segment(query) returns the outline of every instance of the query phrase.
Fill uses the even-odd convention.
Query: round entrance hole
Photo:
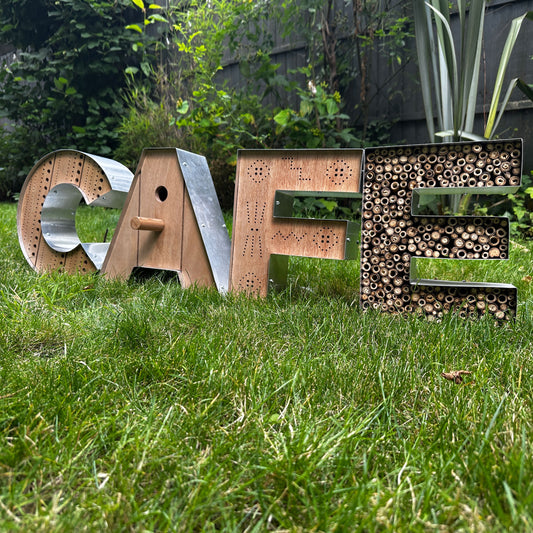
[[[156,196],[156,197],[160,202],[164,202],[168,197],[168,192],[167,188],[163,186],[158,186],[155,192]]]

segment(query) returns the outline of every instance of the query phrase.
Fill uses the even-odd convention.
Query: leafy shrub
[[[340,219],[349,220],[360,225],[361,209],[361,200],[349,198],[340,198],[330,197],[316,198],[312,196],[300,197],[296,196],[294,200],[293,207],[293,216],[297,218],[336,219]]]
[[[138,157],[140,147],[170,145],[202,154],[208,159],[214,183],[222,205],[227,209],[233,206],[233,183],[237,153],[240,148],[303,148],[360,146],[359,142],[348,128],[344,127],[347,117],[340,112],[340,94],[328,94],[324,85],[314,89],[312,82],[308,91],[296,89],[300,102],[300,108],[270,108],[264,104],[261,96],[242,91],[226,90],[212,86],[204,86],[194,91],[187,100],[177,99],[172,110],[170,105],[150,99],[143,91],[135,90],[136,100],[120,129],[121,142],[116,154],[118,159],[131,165]]]
[[[349,117],[341,112],[341,96],[336,90],[332,95],[328,91],[327,85],[323,83],[317,86],[309,77],[310,73],[309,69],[301,69],[302,73],[306,74],[308,79],[307,91],[296,85],[295,89],[300,101],[300,106],[298,110],[287,108],[280,110],[273,118],[277,124],[276,133],[278,137],[277,142],[288,148],[331,148],[355,146],[360,146],[360,141],[352,134],[351,129],[343,127]]]
[[[340,93],[330,91],[328,84],[314,81],[311,68],[303,69],[298,74],[306,80],[306,89],[278,74],[279,67],[262,48],[269,39],[265,35],[252,32],[262,12],[254,5],[236,1],[216,1],[207,6],[200,2],[193,2],[187,11],[170,8],[161,15],[161,10],[136,0],[145,15],[145,27],[157,26],[165,49],[160,63],[152,68],[151,87],[133,75],[129,95],[130,114],[124,119],[120,130],[121,142],[117,152],[121,160],[131,162],[137,157],[139,147],[151,142],[176,146],[205,155],[209,162],[216,188],[224,207],[232,207],[234,169],[238,150],[242,148],[305,148],[351,146],[360,144],[345,125],[348,117],[341,112],[342,103]],[[227,47],[237,56],[242,57],[242,74],[248,81],[235,90],[218,82],[217,74],[222,68],[222,52]],[[277,105],[268,105],[267,101],[272,94]],[[141,34],[146,31],[138,25],[133,30]],[[282,102],[295,102],[295,109],[289,105],[278,105]],[[157,132],[148,132],[150,121]]]
[[[513,234],[524,238],[533,239],[533,189],[532,170],[531,176],[523,175],[522,180],[522,185],[520,189],[517,193],[509,195],[508,198],[511,204],[511,213],[509,214],[511,219],[511,230]]]
[[[157,103],[148,96],[146,90],[130,87],[127,99],[129,106],[129,111],[123,117],[117,131],[120,139],[119,145],[114,153],[116,159],[127,166],[133,171],[138,163],[141,150],[145,147],[170,146],[180,146],[182,142],[182,134],[171,122],[172,117],[169,110],[161,103]]]
[[[4,199],[11,193],[18,191],[25,176],[36,159],[50,151],[59,148],[75,148],[103,155],[111,154],[118,143],[116,128],[126,109],[121,93],[125,86],[124,69],[131,64],[139,64],[146,56],[131,49],[135,39],[124,27],[138,16],[128,0],[21,0],[17,2],[3,2],[0,6],[0,25],[4,39],[10,42],[20,50],[14,63],[3,68],[0,74],[0,108],[7,119],[7,125],[1,135],[4,149],[0,155],[0,167],[4,168],[4,177],[0,179],[0,199]]]

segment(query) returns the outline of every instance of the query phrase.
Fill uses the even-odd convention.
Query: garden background
[[[385,1],[186,0],[159,6],[136,0],[16,0],[0,4],[4,60],[0,98],[4,127],[0,141],[0,265],[0,529],[27,531],[530,531],[533,527],[533,415],[531,375],[533,368],[533,263],[530,194],[531,101],[527,98],[531,68],[531,21],[525,19],[507,66],[502,99],[510,79],[521,78],[495,136],[525,138],[524,186],[520,192],[488,205],[481,196],[468,197],[459,207],[469,212],[511,215],[513,230],[509,261],[422,261],[424,278],[514,283],[520,296],[516,320],[499,326],[486,317],[470,322],[448,314],[440,323],[359,310],[358,261],[336,262],[291,258],[288,287],[261,300],[199,288],[184,290],[168,275],[112,283],[97,275],[38,274],[29,268],[17,243],[15,198],[28,171],[39,157],[57,148],[74,148],[118,159],[134,169],[144,146],[176,146],[206,155],[231,229],[232,182],[238,148],[366,146],[429,141],[415,33],[416,2]],[[502,52],[514,18],[529,12],[531,1],[489,1],[479,64],[476,117],[471,133],[483,134]],[[118,221],[116,211],[78,208],[84,242],[96,241]],[[483,3],[434,2],[460,42],[466,34],[466,14]],[[358,206],[319,200],[300,205],[300,216],[358,216]],[[460,369],[470,371],[460,382],[448,381],[441,374]],[[433,203],[426,208],[448,213],[455,206]],[[458,56],[470,47],[457,45]]]

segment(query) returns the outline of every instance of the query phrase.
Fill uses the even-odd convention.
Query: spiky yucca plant
[[[459,37],[455,40],[450,27],[450,6],[448,0],[413,0],[416,40],[421,84],[428,132],[432,141],[443,138],[448,141],[464,139],[474,140],[493,137],[512,90],[517,86],[533,101],[533,92],[530,86],[518,78],[512,80],[501,104],[499,114],[497,111],[502,90],[504,77],[511,54],[522,24],[526,18],[533,19],[533,12],[528,12],[512,21],[511,28],[501,56],[487,123],[483,137],[475,134],[473,130],[477,96],[486,2],[485,0],[457,0],[457,7],[460,23]],[[436,109],[436,125],[434,115]]]

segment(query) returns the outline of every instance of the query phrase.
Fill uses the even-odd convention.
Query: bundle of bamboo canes
[[[361,249],[361,303],[364,308],[372,308],[394,313],[420,313],[432,318],[441,317],[446,311],[455,310],[462,316],[476,316],[489,312],[500,320],[508,319],[516,313],[516,289],[509,285],[411,280],[411,259],[418,257],[460,259],[504,259],[508,257],[509,227],[507,217],[475,217],[415,216],[411,214],[414,192],[423,192],[428,189],[449,188],[451,192],[465,192],[472,189],[517,188],[520,184],[522,161],[522,141],[515,140],[496,143],[492,142],[465,143],[369,149],[365,152]]]

